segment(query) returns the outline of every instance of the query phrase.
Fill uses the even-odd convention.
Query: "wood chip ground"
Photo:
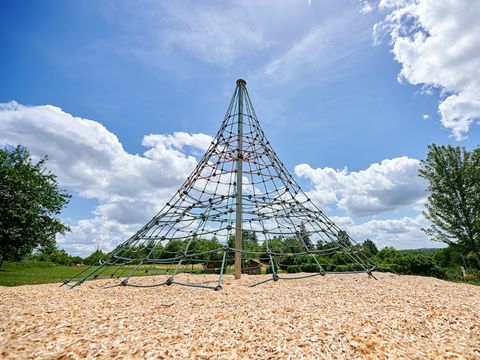
[[[480,359],[480,286],[452,283],[433,278],[377,273],[378,282],[364,274],[352,275],[330,275],[305,280],[272,282],[253,288],[245,286],[266,276],[243,276],[240,282],[226,275],[222,291],[176,286],[149,288],[118,287],[109,289],[101,289],[102,280],[90,282],[71,290],[56,284],[13,287],[0,287],[0,357],[10,359],[32,358],[37,359],[124,358],[267,359],[337,358],[420,359],[453,358]],[[181,275],[176,280],[193,281],[206,281],[216,279],[214,275]],[[147,277],[135,281],[148,281]]]

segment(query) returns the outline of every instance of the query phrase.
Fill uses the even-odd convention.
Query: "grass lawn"
[[[30,261],[22,261],[20,262],[5,262],[0,269],[0,286],[13,286],[52,283],[63,283],[66,279],[70,279],[89,267],[88,265],[82,266],[71,266],[59,265],[47,262],[44,263],[40,262],[34,263]],[[145,267],[140,267],[131,276],[140,276],[153,275],[152,271],[145,272]],[[118,269],[117,267],[109,267],[102,273],[102,277],[108,277]],[[160,270],[168,266],[163,265],[156,265],[156,269]],[[125,272],[122,274],[127,274],[129,268],[125,266]],[[134,269],[133,265],[130,269]],[[196,271],[200,272],[200,268]]]
[[[87,266],[70,266],[56,265],[49,263],[39,263],[35,264],[30,262],[4,262],[0,270],[0,286],[11,286],[35,284],[54,283],[62,282],[83,270]]]
[[[20,261],[22,262],[4,262],[0,270],[0,286],[11,286],[54,283],[63,283],[65,280],[73,277],[90,266],[69,266],[61,265],[45,262]],[[175,266],[162,265],[158,264],[148,268],[148,272],[145,271],[147,267],[140,267],[133,271],[132,276],[143,276],[156,275],[160,272],[164,274],[164,270],[168,268],[171,273]],[[187,272],[203,273],[201,265],[188,265],[180,269]],[[100,276],[109,278],[108,277],[119,269],[115,267],[109,267]],[[119,272],[115,275],[125,275],[129,273],[128,269],[133,270],[135,266],[123,268],[125,272]],[[230,267],[225,270],[227,274],[233,273],[233,268]]]
[[[61,283],[73,277],[90,266],[70,266],[60,265],[44,262],[20,261],[22,262],[4,262],[0,270],[0,286],[11,286],[54,283]],[[148,273],[144,270],[148,267],[141,267],[132,272],[132,276],[145,276],[159,274],[153,270],[163,271],[169,266],[165,265],[155,265],[154,268],[149,267]],[[197,273],[203,273],[201,265],[197,265],[191,266],[189,265],[182,269],[183,271]],[[116,273],[117,267],[109,267],[101,275],[108,278],[112,273]],[[465,282],[474,285],[480,285],[480,281],[473,280],[465,281],[452,279],[453,282]],[[233,267],[227,267],[225,274],[233,274]],[[123,268],[126,272],[122,273],[125,275],[129,272],[128,269]],[[265,275],[265,267],[261,272]],[[169,267],[171,272],[174,268]],[[133,265],[130,269],[134,269]],[[118,272],[116,275],[120,275]]]

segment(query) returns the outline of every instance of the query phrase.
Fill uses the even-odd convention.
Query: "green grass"
[[[91,266],[71,266],[59,265],[48,262],[20,261],[22,262],[5,262],[0,269],[0,286],[12,286],[53,283],[62,283],[67,279],[73,278],[82,271]],[[127,275],[132,271],[131,276],[145,276],[156,275],[160,272],[164,274],[163,270],[168,268],[171,273],[176,266],[172,266],[157,264],[154,268],[148,267],[149,270],[146,272],[147,267],[142,267],[136,268],[135,266],[123,267],[124,272],[118,271],[118,267],[112,266],[108,267],[100,274],[99,278],[109,278],[112,273],[116,273],[116,275]],[[182,267],[180,272],[183,271],[200,274],[204,273],[202,266],[197,264],[193,266],[189,265]],[[225,274],[233,274],[233,267],[227,267]],[[89,272],[84,272],[82,276],[86,275]],[[265,267],[262,272],[265,273]]]
[[[54,283],[63,283],[65,280],[73,277],[90,266],[67,266],[44,262],[21,261],[23,262],[5,262],[0,269],[0,286],[13,286],[39,284]],[[135,276],[142,276],[155,275],[152,271],[147,272],[143,271],[147,268],[140,268],[132,274]],[[472,280],[465,281],[458,278],[453,277],[449,280],[455,282],[468,283],[474,285],[480,285],[480,281]],[[109,267],[101,275],[108,278],[113,271],[114,273],[117,267]],[[201,265],[195,265],[193,270],[189,265],[189,270],[195,273],[202,273]],[[233,267],[226,268],[226,274],[233,274]],[[155,265],[156,269],[160,270],[167,265]],[[265,273],[265,266],[262,272]]]
[[[87,267],[85,266],[78,267],[74,266],[66,266],[49,263],[16,262],[5,262],[0,269],[0,286],[12,286],[36,284],[55,283],[61,283],[65,280],[72,277]]]
[[[452,280],[452,282],[459,283],[466,283],[472,285],[480,286],[480,281],[472,280]]]
[[[70,266],[60,265],[48,262],[42,262],[22,261],[20,262],[5,262],[0,269],[0,286],[11,286],[54,283],[62,283],[66,280],[74,277],[82,271],[90,267],[89,265],[81,266]],[[147,276],[156,274],[151,269],[147,272],[145,272],[146,267],[141,267],[134,270],[132,276]],[[109,278],[111,274],[119,270],[117,266],[109,266],[101,273],[99,278]],[[120,268],[125,272],[117,272],[117,275],[125,275],[135,268],[134,266]],[[156,270],[161,270],[168,267],[167,265],[156,265]],[[202,273],[200,268],[194,268],[193,272]],[[88,272],[84,272],[81,276],[85,276]],[[95,279],[93,277],[89,279]]]

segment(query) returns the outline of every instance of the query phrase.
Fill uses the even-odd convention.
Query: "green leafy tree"
[[[381,261],[379,262],[386,263],[395,263],[396,259],[400,257],[400,252],[393,247],[389,246],[383,248],[377,253],[376,258]]]
[[[173,258],[181,255],[185,250],[186,244],[184,241],[177,239],[171,239],[165,246],[162,254],[162,258],[165,259]]]
[[[296,238],[305,246],[307,250],[313,250],[315,247],[310,238],[308,232],[304,223],[302,222],[299,226],[299,227],[295,234]]]
[[[216,238],[214,239],[210,239],[194,238],[191,242],[187,253],[191,255],[197,254],[199,255],[192,256],[187,259],[187,261],[190,260],[194,262],[197,261],[216,260],[220,259],[222,254],[220,250],[223,248]]]
[[[374,242],[369,239],[368,239],[363,242],[363,248],[367,256],[373,256],[377,254],[378,253],[378,249]]]
[[[57,264],[66,265],[72,265],[79,264],[83,263],[83,259],[77,256],[76,257],[72,256],[69,255],[65,250],[61,249],[56,249],[51,253],[49,255],[51,263],[52,262]]]
[[[284,252],[284,242],[282,238],[279,238],[275,237],[269,240],[268,241],[268,249],[273,253],[280,253]],[[270,258],[267,252],[267,241],[265,241],[261,246],[261,251],[263,252],[260,256],[260,261],[261,261],[266,264],[270,263]]]
[[[344,246],[351,246],[351,242],[349,236],[345,231],[341,230],[339,230],[338,233],[338,240],[339,244],[343,245]]]
[[[338,247],[338,245],[334,242],[333,241],[325,243],[320,241],[318,241],[316,245],[316,249],[317,251],[321,251],[323,256],[331,257],[336,251],[336,250]]]
[[[256,232],[247,230],[242,230],[242,245],[250,250],[255,250],[258,245],[258,241],[257,237]]]
[[[421,177],[427,180],[427,188],[430,193],[424,214],[433,225],[423,230],[433,239],[453,246],[457,245],[463,248],[466,254],[473,251],[480,266],[480,148],[470,152],[463,147],[439,146],[433,144],[428,147],[429,150],[426,159],[422,161],[419,173]]]
[[[104,253],[102,250],[97,248],[94,252],[84,259],[84,263],[88,265],[99,265],[101,261],[106,259],[108,254]]]
[[[304,252],[305,248],[298,238],[294,237],[290,237],[292,238],[288,238],[284,239],[283,246],[283,252],[288,253],[292,253],[292,254]]]
[[[258,241],[256,233],[254,231],[246,230],[242,230],[242,248],[245,249],[252,249],[257,247],[258,245]],[[235,235],[231,235],[228,239],[228,246],[232,248],[235,248]]]
[[[29,151],[25,147],[18,146],[14,148],[8,148],[0,149],[0,267],[4,259],[20,260],[35,249],[41,248],[49,250],[55,249],[55,238],[57,234],[63,234],[70,229],[56,217],[68,202],[71,196],[58,187],[56,176],[45,168],[46,157],[36,163],[32,162]]]

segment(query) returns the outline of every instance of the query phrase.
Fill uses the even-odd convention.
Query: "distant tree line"
[[[403,250],[398,250],[392,247],[385,247],[378,251],[374,242],[367,239],[363,243],[352,246],[350,250],[360,255],[371,263],[376,265],[376,271],[410,275],[432,276],[444,279],[457,280],[463,279],[460,265],[467,269],[468,279],[480,281],[480,268],[473,254],[464,257],[460,248],[455,247]],[[273,256],[277,271],[290,273],[305,272],[319,272],[317,261],[325,270],[339,272],[357,270],[363,270],[345,252],[336,250],[334,244],[330,243],[316,246],[313,250],[319,250],[326,251],[321,254],[292,255],[297,252],[302,251],[302,246],[296,238],[274,238],[268,242],[272,253],[283,254]],[[99,248],[84,258],[69,255],[63,250],[56,249],[52,252],[32,255],[27,259],[37,262],[49,262],[53,264],[68,265],[98,265],[109,256]],[[149,245],[136,246],[126,250],[123,256],[141,259],[145,258],[150,252],[150,258],[167,259],[184,254],[187,241],[172,240],[164,246],[156,246],[152,253],[153,242]],[[183,264],[203,264],[208,261],[220,262],[223,254],[221,250],[222,246],[217,239],[197,239],[191,241],[187,254],[201,254],[186,258]],[[264,264],[267,268],[267,272],[271,272],[270,258],[267,252],[265,243],[259,244],[253,241],[247,245],[250,251],[255,251],[256,255],[243,254],[245,259],[254,259]],[[227,259],[227,265],[233,265],[233,253]],[[253,237],[251,233],[243,234]]]

